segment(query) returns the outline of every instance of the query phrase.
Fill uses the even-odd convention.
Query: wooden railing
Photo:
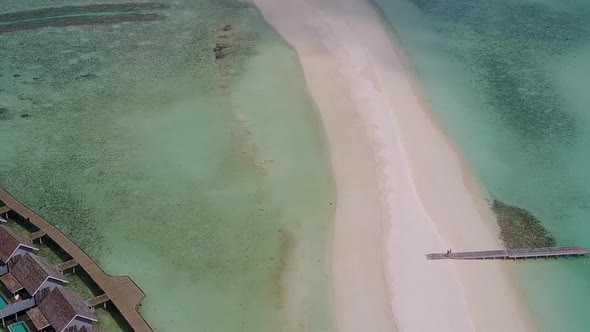
[[[15,303],[9,305],[5,307],[0,309],[0,319],[3,318],[13,315],[17,313],[28,309],[34,306],[35,304],[35,299],[33,298],[28,298],[30,299],[25,299]]]

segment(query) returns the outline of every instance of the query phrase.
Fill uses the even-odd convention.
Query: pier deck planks
[[[428,260],[450,259],[461,260],[473,260],[496,259],[516,259],[539,258],[548,258],[552,257],[556,258],[565,257],[586,256],[590,255],[590,251],[586,248],[575,246],[569,246],[565,247],[555,247],[535,248],[515,249],[499,250],[481,251],[459,252],[454,252],[449,255],[442,253],[432,253],[425,255]]]
[[[2,215],[6,213],[11,211],[11,208],[7,206],[4,206],[0,207],[0,215]]]
[[[58,268],[63,271],[65,271],[73,268],[78,266],[78,263],[73,259],[72,259],[58,265]]]
[[[103,304],[109,301],[110,300],[108,296],[105,294],[98,296],[89,300],[88,303],[93,307]]]
[[[29,235],[29,239],[34,241],[35,240],[39,239],[45,236],[46,234],[42,231],[38,231],[34,232]]]

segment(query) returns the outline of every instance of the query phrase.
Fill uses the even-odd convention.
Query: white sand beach
[[[397,46],[391,40],[387,27],[377,12],[367,0],[253,0],[264,16],[295,49],[302,65],[309,91],[319,110],[326,132],[337,190],[337,204],[331,247],[331,271],[330,280],[334,319],[338,332],[372,331],[531,331],[535,328],[521,293],[513,284],[509,262],[482,262],[426,261],[425,254],[431,252],[492,249],[501,247],[493,217],[477,186],[449,139],[434,121]]]

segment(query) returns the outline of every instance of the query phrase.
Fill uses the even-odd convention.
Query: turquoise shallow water
[[[590,140],[590,99],[587,92],[590,74],[590,3],[586,1],[560,2],[536,0],[499,1],[417,0],[374,0],[392,26],[414,68],[437,117],[462,150],[487,189],[500,200],[529,210],[535,214],[556,238],[558,245],[580,245],[590,247],[590,151],[587,147]],[[587,313],[587,300],[590,296],[590,262],[586,260],[538,261],[519,264],[519,280],[533,314],[543,331],[588,331],[590,317]]]
[[[23,322],[18,322],[20,323],[16,323],[9,326],[9,330],[12,332],[27,332],[28,330],[24,324]]]
[[[95,9],[77,7],[43,12],[23,12],[56,4],[48,1],[5,1],[0,4],[0,13],[22,12],[10,18],[11,32],[0,31],[0,184],[57,225],[90,253],[112,275],[130,275],[148,295],[140,311],[156,331],[288,331],[304,329],[316,331],[330,330],[325,261],[328,229],[333,213],[334,192],[320,122],[307,93],[295,55],[250,4],[235,0],[216,1],[188,0],[145,6],[136,11],[147,16],[104,14],[126,12],[125,4]],[[84,6],[96,3],[92,1],[62,1],[60,5]],[[32,22],[52,24],[52,28],[27,25]],[[115,325],[103,325],[101,331],[116,331]]]

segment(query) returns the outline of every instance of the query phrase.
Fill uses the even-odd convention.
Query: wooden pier
[[[63,271],[65,272],[66,270],[73,269],[78,266],[78,262],[76,260],[72,259],[58,265],[58,268]]]
[[[88,300],[89,306],[90,304],[93,308],[102,304],[103,305],[110,301],[109,297],[105,294],[98,296]]]
[[[552,258],[563,258],[585,256],[590,255],[590,251],[586,248],[575,246],[571,246],[567,247],[549,247],[541,248],[519,249],[497,250],[485,251],[453,252],[449,254],[443,253],[431,253],[426,255],[427,260],[453,259],[458,260],[501,260],[512,259],[510,260],[525,259]]]
[[[81,249],[73,242],[54,226],[21,203],[6,191],[0,187],[0,199],[5,205],[4,210],[8,209],[26,219],[37,228],[41,232],[52,240],[68,254],[90,277],[104,293],[103,299],[108,298],[135,332],[151,332],[153,331],[137,310],[145,296],[139,287],[128,277],[114,277],[107,274]],[[68,265],[74,264],[68,261]]]
[[[29,235],[29,239],[33,241],[40,239],[46,235],[43,231],[39,230],[39,231],[34,232]]]

